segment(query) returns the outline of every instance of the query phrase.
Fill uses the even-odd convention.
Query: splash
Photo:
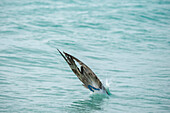
[[[109,88],[110,87],[110,83],[108,79],[106,77],[106,83],[105,81],[106,88]]]
[[[105,84],[106,88],[106,90],[108,93],[108,95],[111,95],[109,88],[110,88],[110,84],[111,84],[109,80],[106,78]]]
[[[111,95],[110,90],[109,92],[110,83],[108,79],[106,79],[106,81],[104,83],[106,87],[105,88],[107,89],[103,90],[104,89],[100,90],[94,90],[94,92],[90,92],[91,95],[108,95],[106,96]],[[107,90],[108,94],[106,92]],[[106,91],[105,92],[105,90],[106,90]]]

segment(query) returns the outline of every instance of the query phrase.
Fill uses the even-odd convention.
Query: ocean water
[[[0,112],[17,113],[29,113],[33,112],[38,113],[95,113],[170,113],[170,0],[164,0],[100,0],[30,0],[26,1],[22,0],[0,0]],[[56,48],[69,53],[81,60],[92,69],[104,84],[108,86],[112,95],[110,96],[95,94],[91,94],[89,90],[85,89],[58,52]]]

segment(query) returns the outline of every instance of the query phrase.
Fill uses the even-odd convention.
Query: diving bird
[[[83,86],[93,92],[100,91],[101,91],[109,95],[109,93],[106,89],[102,83],[92,70],[85,64],[81,61],[75,57],[65,52],[61,53],[59,49],[57,49],[61,55],[63,57],[70,67],[75,74],[83,84]],[[81,68],[78,68],[75,62],[79,63],[80,67]]]

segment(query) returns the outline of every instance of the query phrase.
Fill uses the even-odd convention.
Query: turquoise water
[[[170,112],[170,2],[167,0],[144,0],[140,1],[136,0],[87,0],[83,1],[73,0],[31,0],[27,1],[21,0],[1,0],[0,3],[0,112],[8,112],[25,113],[29,112],[70,113],[88,113],[92,112],[99,113],[145,113],[149,112],[158,113],[166,113]],[[63,50],[78,58],[88,65],[96,74],[104,84],[109,84],[109,88],[112,95],[108,97],[104,95],[90,94],[89,90],[85,89],[55,48]]]

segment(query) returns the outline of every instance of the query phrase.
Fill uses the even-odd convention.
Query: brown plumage
[[[64,55],[57,49],[62,56],[68,64],[72,70],[77,76],[79,79],[83,84],[83,86],[89,89],[89,87],[87,86],[91,85],[92,87],[105,91],[108,95],[108,93],[105,89],[105,88],[101,82],[92,70],[85,64],[78,59],[71,55],[67,53],[63,52],[64,54]],[[81,67],[80,66],[80,70],[77,66],[75,62],[75,61],[78,62]]]

